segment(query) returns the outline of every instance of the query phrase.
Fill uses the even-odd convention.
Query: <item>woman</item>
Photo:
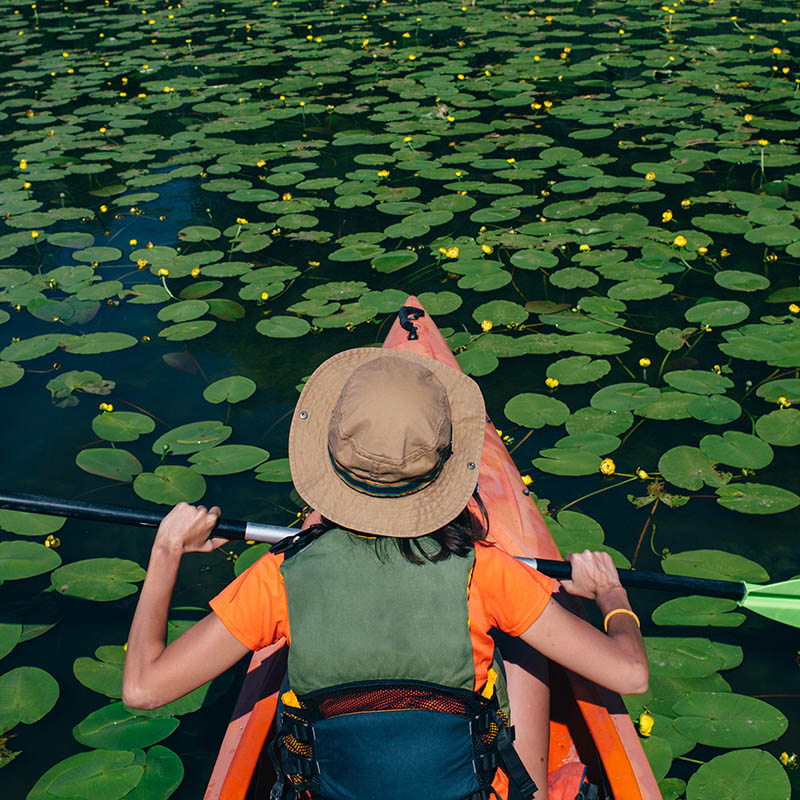
[[[221,510],[179,504],[164,518],[157,535],[129,638],[122,697],[131,707],[152,708],[170,702],[223,672],[250,651],[285,637],[289,645],[288,682],[283,693],[279,739],[281,781],[273,796],[398,800],[433,797],[443,800],[497,796],[513,795],[532,797],[535,788],[514,753],[504,696],[502,664],[495,658],[491,629],[518,636],[545,657],[619,693],[641,693],[648,687],[648,666],[637,621],[607,553],[572,554],[573,578],[560,584],[567,592],[595,600],[606,621],[607,635],[565,609],[550,596],[558,585],[491,545],[476,485],[486,418],[480,389],[465,375],[433,360],[404,351],[367,348],[345,351],[323,363],[307,382],[294,413],[288,446],[296,491],[321,514],[324,521],[280,553],[276,547],[211,601],[213,612],[167,647],[164,641],[168,606],[182,554],[211,551],[226,540],[209,537]],[[543,686],[537,737],[539,760],[528,766],[537,785],[536,800],[547,800],[547,691]]]

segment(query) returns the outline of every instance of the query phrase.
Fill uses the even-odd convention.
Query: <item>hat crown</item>
[[[332,414],[328,435],[328,445],[331,456],[339,467],[357,477],[386,484],[401,482],[428,474],[437,467],[448,452],[451,438],[451,411],[446,389],[433,372],[416,362],[384,357],[369,362],[356,369],[344,386]]]

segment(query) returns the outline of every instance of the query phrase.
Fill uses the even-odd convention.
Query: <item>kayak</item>
[[[657,800],[662,797],[621,697],[551,662],[550,667],[550,735],[548,777],[550,800],[574,800],[584,777],[601,788],[599,796],[627,800]],[[273,731],[277,700],[286,667],[286,649],[281,641],[253,654],[235,709],[222,742],[204,800],[241,800],[267,797],[275,776],[266,746]],[[489,539],[512,555],[561,560],[561,556],[536,505],[492,422],[487,420],[479,482],[481,496],[488,511],[490,526]],[[382,346],[423,354],[455,368],[461,369],[437,326],[414,296],[408,297]],[[515,648],[514,663],[507,665],[512,718],[516,731],[516,748],[524,763],[533,757],[527,733],[525,710],[531,708],[533,696],[541,697],[541,684],[534,675],[538,654],[520,642]],[[577,613],[582,613],[578,601],[567,597]],[[313,513],[306,521],[307,526],[319,519]]]

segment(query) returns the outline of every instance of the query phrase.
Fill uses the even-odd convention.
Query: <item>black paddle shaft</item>
[[[108,522],[152,528],[157,528],[163,518],[163,513],[146,511],[127,507],[92,503],[81,501],[33,494],[0,492],[0,508],[7,508],[15,510],[87,520]],[[219,519],[214,532],[228,539],[245,539],[246,523],[239,521],[231,521]]]
[[[620,582],[627,588],[642,588],[727,598],[739,601],[745,597],[746,589],[744,582],[714,580],[674,575],[662,574],[625,569],[619,569]],[[566,561],[560,561],[540,559],[521,559],[546,575],[559,579],[569,579],[571,575],[571,564]]]

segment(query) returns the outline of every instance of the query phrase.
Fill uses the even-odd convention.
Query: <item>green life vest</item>
[[[432,796],[441,800],[488,797],[492,778],[499,763],[507,769],[512,756],[522,770],[520,782],[530,781],[512,747],[513,731],[508,724],[508,701],[500,667],[491,670],[487,696],[474,692],[475,672],[468,613],[468,589],[476,553],[417,564],[407,561],[394,541],[359,536],[334,528],[308,543],[303,541],[287,550],[281,569],[286,588],[291,636],[288,661],[288,689],[282,696],[278,737],[283,778],[272,795],[277,798],[309,797],[336,800],[409,800]],[[432,556],[440,547],[429,537],[416,540]],[[403,783],[393,777],[402,763]]]

